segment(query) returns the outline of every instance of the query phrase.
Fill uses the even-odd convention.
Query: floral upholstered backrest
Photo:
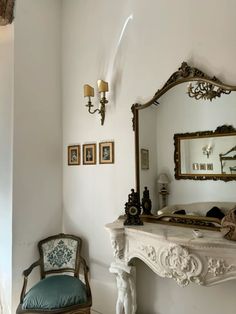
[[[78,269],[78,259],[80,251],[81,243],[81,239],[77,237],[70,235],[62,234],[58,234],[60,235],[53,236],[39,242],[39,246],[40,256],[42,260],[42,274],[44,277],[44,273],[60,272],[61,271],[71,271],[77,273]]]

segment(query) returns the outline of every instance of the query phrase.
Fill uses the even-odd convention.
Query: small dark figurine
[[[140,218],[141,211],[139,199],[139,194],[132,189],[131,192],[132,193],[128,195],[128,201],[125,205],[125,212],[127,217],[124,223],[124,225],[143,225],[143,223]]]
[[[143,214],[146,215],[152,215],[151,211],[152,205],[152,203],[149,196],[149,190],[145,186],[143,193],[142,204]]]

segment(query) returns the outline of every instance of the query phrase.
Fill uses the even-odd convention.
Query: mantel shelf
[[[223,238],[221,232],[206,230],[200,230],[204,237],[198,238],[195,237],[192,228],[187,228],[176,226],[170,226],[151,223],[146,223],[142,226],[123,226],[123,220],[118,220],[105,226],[109,232],[115,260],[110,267],[110,271],[115,274],[117,279],[118,297],[116,314],[121,314],[124,309],[125,314],[132,314],[136,313],[135,284],[135,267],[133,263],[135,258],[140,259],[158,275],[162,277],[171,278],[175,280],[179,286],[184,287],[191,283],[195,283],[199,285],[210,286],[229,280],[236,279],[236,242],[227,240]],[[124,298],[124,286],[126,293],[126,298]]]

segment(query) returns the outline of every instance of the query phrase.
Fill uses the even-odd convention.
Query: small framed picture
[[[207,170],[213,170],[213,163],[208,163],[207,166]]]
[[[99,163],[102,164],[110,164],[114,163],[114,142],[102,142],[100,143],[99,144]]]
[[[83,164],[86,165],[92,165],[96,164],[96,144],[84,144],[83,147]]]
[[[193,163],[192,165],[192,169],[195,170],[199,170],[199,164],[197,163]]]
[[[201,163],[200,166],[200,170],[206,170],[206,164],[205,163]]]
[[[147,149],[141,149],[141,169],[144,170],[148,170],[149,168],[149,150]]]
[[[71,145],[73,146],[68,146],[68,165],[80,165],[80,145]]]

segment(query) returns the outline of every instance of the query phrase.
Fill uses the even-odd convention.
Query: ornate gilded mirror
[[[175,165],[175,179],[184,179],[205,180],[210,179],[227,181],[236,180],[236,130],[233,126],[224,125],[219,127],[214,131],[204,131],[192,133],[175,134],[174,139],[175,151],[174,155]]]
[[[212,78],[196,68],[191,67],[184,61],[180,68],[172,74],[163,87],[156,92],[152,99],[144,104],[137,104],[132,105],[133,119],[133,126],[135,133],[136,179],[136,190],[139,194],[142,202],[142,194],[146,185],[149,189],[152,202],[152,211],[154,215],[160,207],[160,186],[158,178],[162,173],[167,174],[170,183],[169,204],[177,204],[200,201],[226,201],[235,202],[236,172],[235,148],[236,144],[236,92],[236,86],[227,85],[215,77]],[[234,181],[227,183],[227,188],[225,181]],[[182,179],[193,179],[183,181]],[[219,191],[225,194],[220,195]]]

